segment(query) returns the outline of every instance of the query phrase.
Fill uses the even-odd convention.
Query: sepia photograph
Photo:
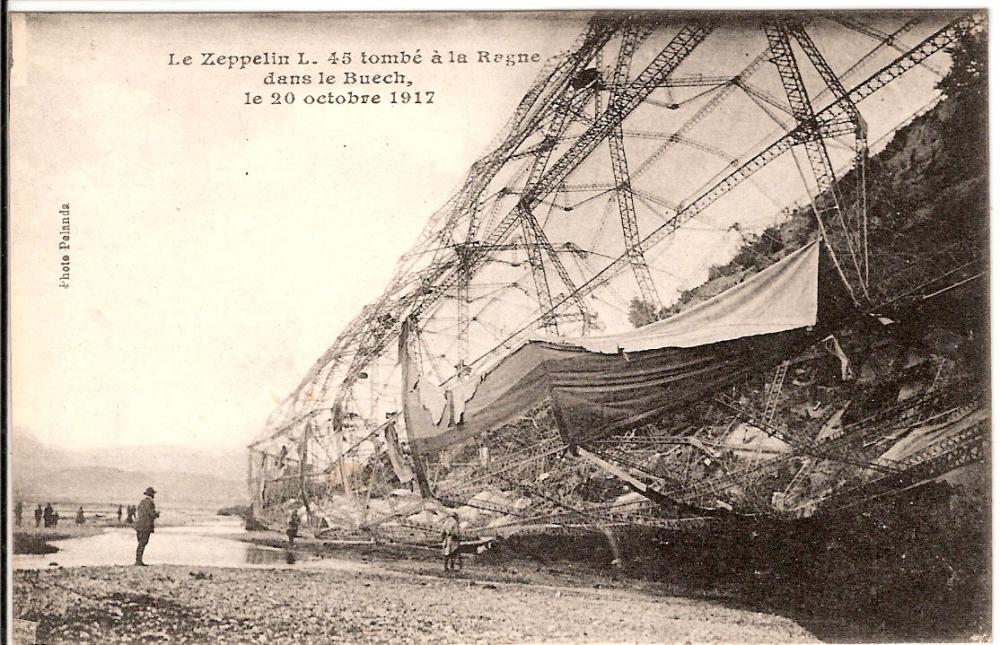
[[[5,643],[725,643],[990,642],[992,634],[988,10],[633,11],[579,10],[259,13],[11,12],[7,16],[6,208]]]

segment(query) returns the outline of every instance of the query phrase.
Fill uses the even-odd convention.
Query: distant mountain
[[[246,486],[243,476],[245,457],[242,451],[214,449],[204,451],[172,446],[133,446],[78,450],[62,449],[43,443],[26,430],[15,428],[11,435],[12,483],[15,494],[30,499],[96,501],[119,503],[134,501],[148,485],[155,487],[164,503],[223,505],[245,502]]]
[[[186,472],[203,474],[231,480],[244,480],[246,472],[246,453],[243,449],[229,450],[216,448],[205,450],[197,450],[185,447],[157,445],[92,448],[72,451],[71,457],[76,465],[111,467],[132,471],[141,471]]]
[[[174,503],[223,506],[245,501],[245,483],[196,473],[156,472],[138,472],[98,466],[84,466],[50,470],[42,472],[32,472],[27,475],[15,472],[14,479],[15,487],[24,498],[57,501],[87,501],[117,503],[133,503],[140,498],[146,487],[151,485],[158,491],[157,502],[170,504]]]
[[[12,466],[15,471],[19,470],[25,472],[42,469],[67,467],[73,463],[68,451],[55,448],[41,442],[26,430],[15,428],[10,436]]]

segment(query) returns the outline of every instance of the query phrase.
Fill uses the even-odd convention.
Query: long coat
[[[138,506],[135,523],[135,531],[142,533],[150,533],[154,532],[154,521],[159,515],[155,508],[154,500],[147,496],[142,499]]]

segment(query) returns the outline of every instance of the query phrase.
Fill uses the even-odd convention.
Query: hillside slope
[[[133,502],[148,485],[156,488],[164,502],[201,505],[224,505],[243,502],[246,497],[246,484],[238,465],[246,458],[235,451],[203,451],[171,446],[136,446],[101,449],[69,450],[45,444],[23,429],[15,429],[11,436],[12,486],[16,496],[34,501],[81,501],[119,503]]]

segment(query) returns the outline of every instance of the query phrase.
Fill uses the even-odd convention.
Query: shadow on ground
[[[939,482],[915,488],[899,496],[847,512],[787,522],[733,518],[699,534],[639,529],[622,530],[617,536],[624,560],[624,574],[630,579],[659,583],[659,593],[713,600],[734,607],[774,613],[791,618],[823,640],[859,642],[989,640],[991,632],[989,509],[985,496]],[[547,564],[569,559],[610,570],[611,550],[602,535],[586,536],[527,536],[509,540],[489,557],[497,564],[510,557],[528,557]]]

